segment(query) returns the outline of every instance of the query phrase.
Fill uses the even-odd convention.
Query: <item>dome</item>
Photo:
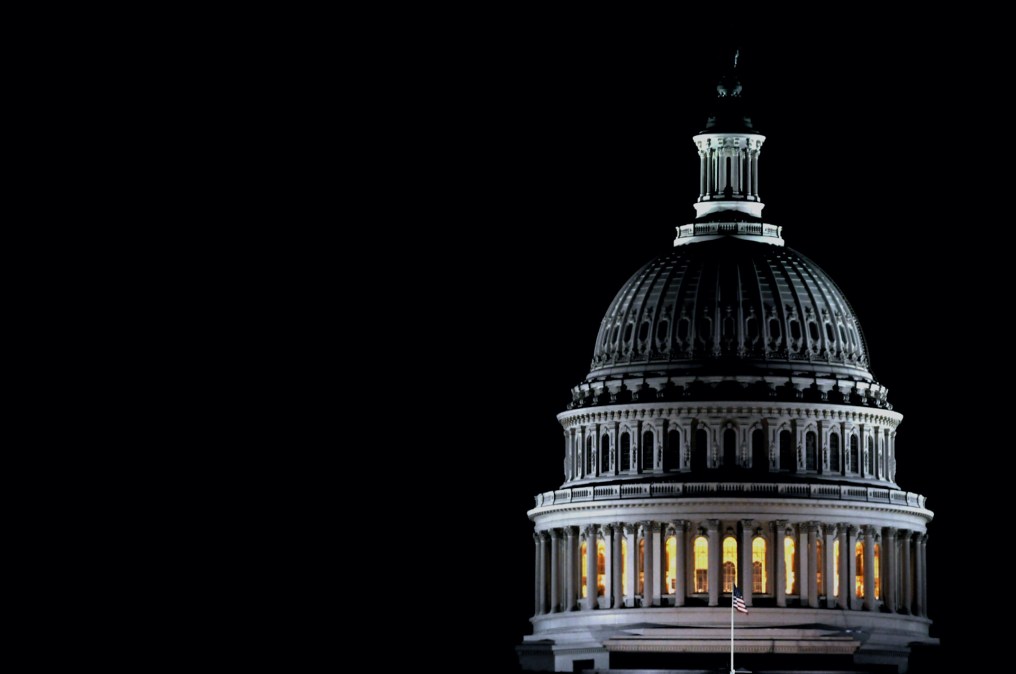
[[[747,376],[780,374],[873,382],[860,326],[849,303],[830,277],[806,256],[786,247],[726,236],[679,247],[655,259],[636,272],[615,297],[600,325],[588,380],[644,375]]]

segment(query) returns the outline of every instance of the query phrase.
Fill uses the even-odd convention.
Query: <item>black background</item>
[[[537,493],[560,486],[564,443],[555,415],[564,410],[570,390],[587,372],[599,323],[615,293],[642,264],[671,248],[675,225],[691,222],[698,188],[698,159],[691,137],[700,130],[734,41],[699,44],[639,35],[566,34],[527,34],[450,51],[438,77],[443,92],[415,102],[430,109],[416,133],[412,174],[421,176],[414,204],[427,224],[416,242],[428,249],[421,273],[421,326],[439,355],[424,360],[422,396],[441,418],[429,425],[427,454],[440,457],[427,466],[436,537],[424,595],[445,602],[449,616],[415,623],[433,633],[435,655],[452,667],[483,662],[477,671],[509,671],[532,612],[533,527],[525,515]],[[900,33],[899,26],[841,37],[796,35],[788,40],[740,40],[742,79],[757,130],[767,136],[759,165],[765,221],[784,226],[786,244],[813,259],[840,285],[861,321],[875,374],[904,420],[898,431],[898,483],[902,489],[923,493],[935,514],[928,547],[930,613],[946,653],[962,653],[988,638],[986,622],[973,629],[963,611],[997,605],[1003,573],[990,571],[991,534],[1006,512],[988,502],[996,486],[988,476],[1004,450],[998,426],[1005,398],[984,386],[1008,361],[1009,331],[999,322],[1008,304],[1004,247],[992,235],[1008,226],[1007,112],[996,102],[1003,83],[992,54],[958,48],[942,32]],[[447,560],[441,551],[462,546],[470,553]]]

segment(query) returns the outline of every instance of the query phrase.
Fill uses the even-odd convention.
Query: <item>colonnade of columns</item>
[[[536,615],[581,610],[661,606],[682,606],[689,602],[718,606],[721,594],[729,594],[729,587],[725,587],[723,541],[731,536],[736,543],[736,580],[749,607],[761,595],[762,603],[779,607],[794,606],[889,612],[927,616],[927,533],[889,527],[836,523],[741,520],[733,523],[710,519],[694,523],[683,520],[626,522],[555,528],[535,532],[535,579],[534,606]],[[705,574],[697,563],[696,541],[701,537],[707,545]],[[603,569],[601,574],[597,547],[603,542]],[[753,546],[759,537],[765,541],[762,555]],[[671,572],[670,553],[676,560],[676,574]],[[581,546],[587,544],[583,570]],[[673,536],[673,553],[666,547]],[[879,549],[876,578],[876,544]],[[761,573],[754,579],[756,564]]]

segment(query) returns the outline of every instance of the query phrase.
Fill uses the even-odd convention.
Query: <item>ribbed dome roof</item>
[[[789,248],[724,236],[718,239],[679,246],[645,265],[627,282],[610,305],[598,333],[589,379],[622,374],[752,375],[774,374],[830,376],[873,382],[859,324],[845,297],[826,273],[805,256]]]

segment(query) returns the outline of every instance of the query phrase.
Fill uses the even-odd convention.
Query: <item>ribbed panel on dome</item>
[[[792,249],[726,237],[716,240],[678,247],[641,268],[617,294],[601,323],[589,377],[646,372],[678,372],[690,374],[754,374],[760,370],[802,373],[833,373],[872,382],[862,335],[855,315],[840,290],[816,264]]]

